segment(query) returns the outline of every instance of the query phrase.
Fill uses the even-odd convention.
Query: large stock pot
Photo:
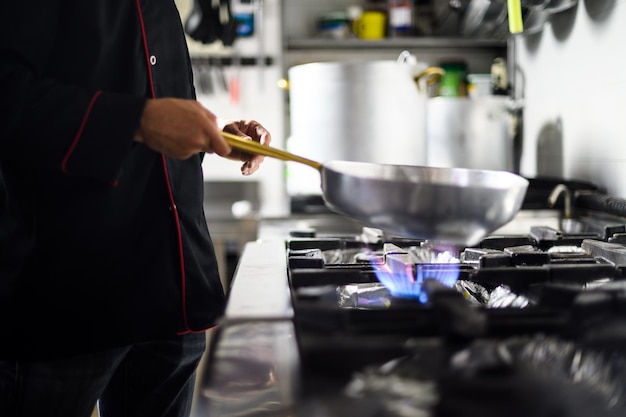
[[[286,149],[315,160],[343,160],[395,164],[424,165],[426,161],[426,107],[428,95],[427,83],[436,81],[443,71],[435,67],[409,59],[402,55],[397,61],[389,60],[345,62],[319,62],[293,66],[289,70],[290,134]],[[315,186],[307,188],[306,184],[317,184],[314,180],[315,173],[304,167],[289,167],[287,184],[289,194],[314,194],[320,192]]]

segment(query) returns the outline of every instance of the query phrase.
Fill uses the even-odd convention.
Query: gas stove
[[[226,316],[214,335],[200,392],[203,400],[197,415],[333,417],[351,415],[376,416],[617,416],[626,413],[626,209],[626,202],[588,189],[563,202],[567,208],[528,207],[512,222],[471,247],[457,247],[395,236],[336,217],[265,221],[266,233],[246,246],[231,289]]]

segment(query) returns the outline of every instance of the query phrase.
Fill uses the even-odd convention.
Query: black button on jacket
[[[174,0],[22,0],[5,2],[0,9],[0,167],[5,181],[8,210],[0,204],[0,224],[11,224],[10,233],[0,233],[0,248],[12,248],[10,267],[0,264],[0,353],[26,357],[54,356],[118,346],[144,340],[204,330],[214,325],[224,310],[225,299],[203,210],[201,154],[182,161],[168,158],[132,140],[147,97],[195,98],[183,29]]]

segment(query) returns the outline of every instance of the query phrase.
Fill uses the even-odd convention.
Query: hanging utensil
[[[511,34],[517,34],[523,32],[524,28],[522,13],[521,0],[507,0],[508,13],[509,29]]]

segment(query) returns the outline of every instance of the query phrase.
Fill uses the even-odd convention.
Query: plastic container
[[[413,0],[389,0],[388,5],[388,37],[409,37],[414,35],[414,7]]]
[[[488,96],[492,95],[492,91],[491,74],[467,74],[467,88],[469,98]]]
[[[344,39],[349,37],[351,33],[350,23],[346,13],[344,12],[331,12],[319,17],[317,21],[317,31],[319,36],[323,38],[340,39]]]
[[[440,66],[445,72],[440,81],[439,90],[439,96],[446,97],[463,97],[467,96],[467,67],[464,61],[451,61],[449,62],[443,62]]]

